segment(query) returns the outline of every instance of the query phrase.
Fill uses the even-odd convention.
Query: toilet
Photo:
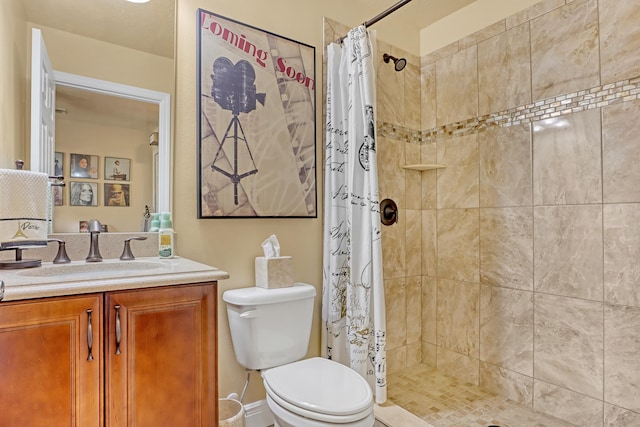
[[[360,374],[338,362],[318,357],[300,360],[306,355],[310,336],[316,291],[313,285],[296,283],[290,287],[271,289],[256,287],[227,290],[222,294],[226,305],[234,351],[237,361],[247,369],[260,371],[266,392],[267,404],[275,417],[275,427],[370,427],[374,425],[373,396],[370,386]]]

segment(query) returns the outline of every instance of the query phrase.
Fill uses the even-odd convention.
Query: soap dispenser
[[[161,214],[157,213],[152,213],[151,215],[151,219],[149,231],[152,232],[158,232],[160,227],[159,215]]]
[[[160,228],[158,232],[159,234],[159,258],[172,258],[174,255],[174,231],[172,227],[171,214],[167,212],[160,214]]]

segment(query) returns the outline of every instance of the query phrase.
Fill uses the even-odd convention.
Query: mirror
[[[174,93],[174,32],[175,0],[155,0],[144,5],[108,0],[61,0],[54,2],[43,0],[20,0],[24,3],[26,19],[31,27],[41,28],[51,58],[60,98],[57,102],[56,149],[63,160],[65,182],[63,206],[54,208],[54,232],[78,232],[80,221],[95,217],[110,226],[109,231],[140,231],[145,204],[157,211],[170,211],[170,140],[171,134],[170,93]],[[126,110],[129,117],[119,117],[129,122],[123,127],[139,128],[140,137],[135,140],[136,147],[119,148],[115,137],[113,142],[95,136],[103,136],[100,127],[107,123],[114,123],[115,119],[108,111],[115,109],[116,114]],[[86,181],[92,183],[97,191],[97,208],[71,206],[71,181]],[[91,120],[96,121],[96,130],[92,131],[72,148],[62,148],[69,138],[68,129],[63,142],[58,135],[58,128],[67,128],[72,121],[84,121],[85,125]],[[71,153],[92,155],[97,167],[97,180],[73,178],[69,173],[73,160]],[[130,190],[131,202],[124,207],[113,208],[107,194],[117,183]],[[113,159],[119,157],[131,162],[130,177],[118,176],[124,182],[116,182],[114,176],[107,174],[107,168],[113,168]],[[154,112],[156,117],[155,132],[148,130],[153,125],[147,117]],[[144,123],[134,124],[129,120],[133,115],[140,116]],[[92,119],[87,114],[99,104],[100,108]],[[102,106],[104,99],[113,99],[108,103],[117,107]],[[171,75],[163,74],[159,69],[170,70]],[[104,120],[97,122],[98,116]]]

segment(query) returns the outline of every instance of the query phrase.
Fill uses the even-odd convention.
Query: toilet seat
[[[373,398],[370,386],[363,377],[353,370],[336,362],[321,357],[316,357],[269,369],[262,372],[265,388],[269,397],[277,404],[287,410],[304,417],[324,422],[340,424],[354,422],[365,418],[372,413],[373,403]]]

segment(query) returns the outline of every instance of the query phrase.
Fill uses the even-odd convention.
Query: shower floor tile
[[[485,427],[489,426],[512,427],[571,427],[572,425],[556,418],[537,413],[531,409],[487,392],[482,391],[476,386],[439,374],[436,370],[425,365],[417,365],[402,371],[388,376],[388,398],[397,405],[436,427]]]

